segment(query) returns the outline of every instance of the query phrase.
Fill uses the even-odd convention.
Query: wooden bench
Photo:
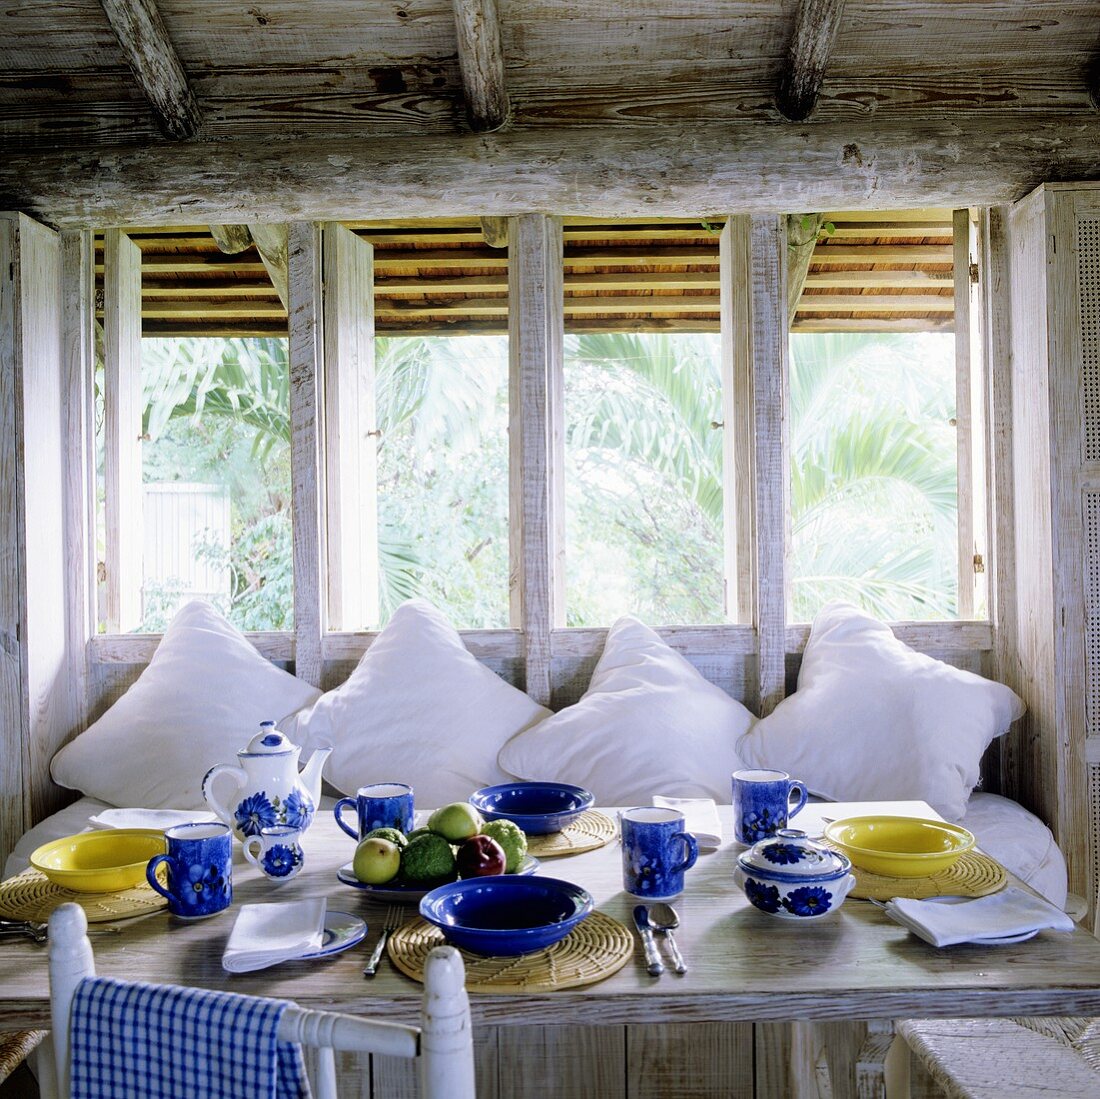
[[[1100,1020],[1077,1018],[1026,1018],[1018,1019],[940,1019],[899,1021],[897,1031],[948,1099],[1002,1099],[1010,1095],[1015,1099],[1077,1099],[1096,1099],[1100,1094]]]

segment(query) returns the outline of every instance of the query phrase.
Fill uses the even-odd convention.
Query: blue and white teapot
[[[291,743],[284,734],[276,730],[272,721],[261,722],[260,730],[237,755],[239,766],[220,764],[210,769],[203,778],[202,791],[207,802],[220,819],[230,826],[240,840],[260,834],[261,829],[276,826],[287,826],[305,831],[312,822],[320,793],[323,766],[332,749],[328,747],[317,748],[299,773],[298,764],[301,748]],[[238,782],[236,790],[225,803],[214,793],[213,782],[218,775],[230,776]]]

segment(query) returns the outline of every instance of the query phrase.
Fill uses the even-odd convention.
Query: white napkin
[[[714,848],[720,846],[722,838],[721,827],[716,805],[713,799],[706,798],[696,799],[671,797],[656,795],[652,800],[655,807],[672,809],[684,814],[686,829],[695,835],[698,845],[704,848]]]
[[[223,966],[228,972],[241,973],[265,968],[318,951],[322,944],[327,903],[325,898],[278,903],[246,904],[240,908],[223,955]]]
[[[102,810],[89,818],[89,823],[103,828],[120,829],[147,829],[161,831],[177,825],[196,822],[212,822],[218,819],[214,813],[209,811],[163,810],[136,808],[114,808]]]
[[[999,893],[954,903],[895,898],[885,904],[885,910],[890,917],[926,941],[940,947],[967,942],[991,943],[995,940],[1042,930],[1073,931],[1074,923],[1068,915],[1050,903],[1016,887],[1010,887]]]

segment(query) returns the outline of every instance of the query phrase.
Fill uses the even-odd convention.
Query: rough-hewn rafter
[[[247,225],[232,224],[228,225],[211,224],[209,228],[211,235],[221,252],[227,254],[238,254],[249,248],[253,242],[252,237]]]
[[[503,127],[508,120],[510,107],[505,81],[504,59],[499,24],[494,0],[453,0],[459,60],[470,128],[477,133],[491,132]]]
[[[483,238],[487,246],[496,249],[504,249],[508,247],[509,239],[509,219],[505,217],[488,217],[484,216],[479,219]]]
[[[0,160],[0,209],[18,209],[61,228],[192,223],[391,218],[397,203],[408,218],[482,215],[488,207],[503,216],[544,209],[595,216],[699,216],[701,212],[886,209],[926,206],[994,205],[1014,201],[1043,180],[1090,180],[1100,175],[1100,113],[1090,109],[1029,114],[1026,127],[1012,111],[991,113],[962,125],[948,115],[900,124],[869,117],[855,128],[847,121],[794,128],[765,123],[663,127],[592,127],[582,143],[573,132],[515,130],[456,141],[453,136],[379,140],[309,139],[283,144],[263,140],[113,148],[108,152],[8,151]]]
[[[176,139],[191,138],[201,123],[201,111],[190,87],[185,70],[168,36],[166,28],[153,0],[100,0],[109,21],[136,79],[152,108],[159,126],[167,136]]]
[[[796,121],[806,119],[813,112],[824,78],[825,72],[839,28],[845,0],[800,0],[793,34],[777,90],[776,103],[779,110],[788,120]]]
[[[820,213],[809,214],[788,214],[786,218],[788,279],[787,283],[788,305],[788,317],[793,320],[808,274],[810,264],[820,230],[825,221],[825,215]]]

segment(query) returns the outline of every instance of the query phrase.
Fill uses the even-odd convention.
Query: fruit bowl
[[[843,852],[854,865],[870,872],[891,877],[924,877],[947,869],[976,844],[974,835],[960,826],[936,820],[890,816],[865,816],[838,820],[827,825],[824,832],[825,839]]]
[[[439,929],[452,945],[479,954],[493,956],[514,956],[536,952],[561,940],[592,912],[594,905],[591,895],[582,887],[560,879],[504,875],[467,879],[438,887],[422,898],[419,906],[420,916]]]
[[[57,886],[79,892],[102,893],[119,891],[146,883],[146,865],[154,855],[166,853],[167,847],[163,832],[145,829],[110,829],[81,833],[53,841],[37,848],[29,857],[30,864]]]
[[[540,835],[559,832],[594,804],[594,795],[581,787],[568,784],[547,782],[516,782],[483,787],[470,796],[469,801],[485,820],[505,819],[514,822],[528,835]]]

